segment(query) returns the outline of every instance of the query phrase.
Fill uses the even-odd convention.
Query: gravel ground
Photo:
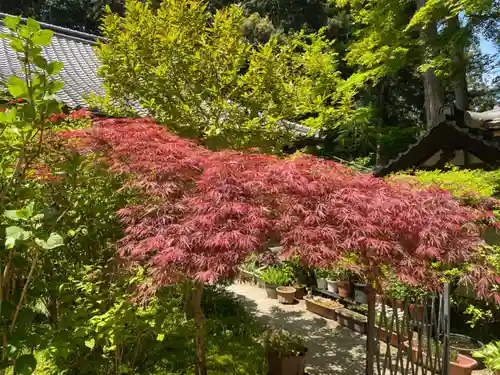
[[[340,326],[335,322],[321,317],[306,310],[304,300],[294,305],[283,305],[272,299],[267,298],[265,290],[251,284],[236,283],[230,286],[229,290],[239,297],[264,323],[283,328],[300,335],[305,340],[309,350],[306,371],[311,375],[323,375],[328,374],[337,375],[365,375],[365,368],[366,336],[357,333],[349,329]],[[489,370],[473,371],[473,375],[490,375]],[[381,351],[385,352],[386,346],[381,343]]]

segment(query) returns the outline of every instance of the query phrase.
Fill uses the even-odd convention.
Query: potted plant
[[[368,304],[368,298],[366,293],[367,283],[366,277],[363,275],[358,275],[356,276],[356,280],[354,283],[354,297],[355,301],[361,304]]]
[[[338,271],[336,270],[329,270],[326,279],[326,289],[330,292],[337,294],[338,294],[338,285],[339,281],[338,276]]]
[[[267,356],[269,374],[276,375],[304,375],[306,355],[308,351],[302,339],[298,336],[292,334],[284,330],[280,330],[270,329],[265,332],[264,339],[264,344]]]
[[[329,319],[337,320],[337,311],[343,307],[343,305],[336,301],[331,299],[315,296],[305,296],[304,299],[306,303],[306,309],[314,313]]]
[[[316,281],[317,283],[317,288],[321,290],[326,290],[327,288],[327,284],[326,279],[328,278],[329,272],[325,269],[319,268],[315,270]]]
[[[461,354],[471,357],[473,352],[481,350],[484,346],[483,343],[471,337],[462,334],[450,333],[449,343],[451,349],[456,351]]]
[[[394,309],[405,310],[405,301],[409,295],[410,291],[409,286],[393,277],[391,276],[390,281],[387,285],[385,292],[387,296],[390,300]]]
[[[292,304],[295,302],[295,298],[296,290],[294,287],[288,286],[280,286],[276,288],[277,293],[278,301],[283,304]]]
[[[473,358],[478,359],[484,363],[484,365],[496,375],[500,375],[500,341],[492,342],[486,345],[480,350],[472,353]]]
[[[296,283],[292,286],[294,287],[296,291],[295,294],[295,298],[298,299],[303,299],[306,294],[306,287],[304,284]]]
[[[351,276],[351,272],[349,270],[345,269],[339,269],[337,274],[339,279],[338,284],[337,282],[339,296],[343,298],[350,298],[351,296],[352,289],[350,280]]]
[[[269,267],[261,273],[261,280],[265,283],[265,287],[268,298],[274,299],[278,299],[278,293],[276,289],[279,286],[285,286],[290,285],[291,281],[291,276],[285,269]]]
[[[477,361],[470,357],[460,354],[454,350],[450,350],[449,361],[449,375],[471,375],[473,371],[478,365]],[[429,361],[427,355],[433,356],[437,355],[441,356],[443,355],[441,343],[437,341],[432,341],[431,345],[432,353],[426,353],[427,344],[421,342],[420,347],[423,352],[419,359],[418,350],[419,345],[415,341],[411,347],[411,355],[410,357],[412,362],[417,364],[421,363],[425,367],[429,363],[435,363],[434,358]],[[410,345],[408,341],[403,344],[407,349]]]

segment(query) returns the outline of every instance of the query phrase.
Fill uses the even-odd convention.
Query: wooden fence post
[[[375,303],[376,295],[375,291],[371,286],[367,286],[366,290],[368,306],[367,338],[366,363],[366,375],[374,375],[374,357],[376,346],[375,336],[376,324]]]

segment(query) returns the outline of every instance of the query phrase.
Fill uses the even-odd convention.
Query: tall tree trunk
[[[427,128],[429,129],[439,122],[439,109],[444,105],[444,92],[440,81],[436,75],[433,68],[430,68],[422,74],[422,77],[424,85],[425,101],[425,107]],[[437,38],[437,27],[435,22],[430,22],[425,26],[423,26],[421,31],[420,36],[429,51],[435,50],[432,46]],[[416,0],[418,10],[419,9],[424,6],[427,0]],[[430,58],[435,56],[434,52],[432,52]]]
[[[192,291],[191,296],[191,306],[194,317],[196,328],[195,340],[196,350],[196,375],[207,375],[206,359],[205,348],[205,317],[201,307],[201,300],[203,292],[203,283],[196,282]]]
[[[467,88],[465,54],[465,44],[459,34],[461,28],[458,16],[448,19],[448,29],[459,37],[455,39],[455,43],[452,47],[452,58],[454,65],[454,70],[452,73],[452,82],[455,99],[455,104],[457,108],[464,111],[468,109],[469,105],[469,101]]]

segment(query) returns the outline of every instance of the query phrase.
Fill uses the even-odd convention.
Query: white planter
[[[329,292],[338,293],[338,281],[335,281],[327,279],[326,281],[327,285],[327,289]]]

